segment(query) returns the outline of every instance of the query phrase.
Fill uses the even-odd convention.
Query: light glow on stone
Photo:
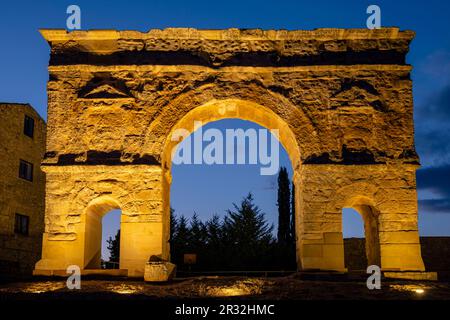
[[[418,294],[420,294],[420,295],[425,293],[425,290],[421,289],[417,289],[414,291]]]
[[[422,295],[425,294],[425,289],[427,289],[428,288],[423,286],[417,285],[406,284],[404,285],[390,285],[390,288],[393,290],[401,292],[410,292],[414,293],[418,295]]]
[[[239,296],[256,295],[261,294],[263,286],[265,285],[265,281],[258,279],[248,279],[236,282],[232,285],[224,286],[210,286],[206,287],[206,289],[204,293],[208,296],[219,297],[228,297]]]
[[[110,285],[108,286],[108,290],[115,293],[127,295],[135,294],[140,292],[144,289],[143,288],[142,286],[126,284],[122,284],[118,285]]]
[[[56,291],[65,288],[65,283],[55,282],[39,282],[37,283],[33,283],[27,286],[22,289],[22,292],[29,293],[39,294],[43,293]]]

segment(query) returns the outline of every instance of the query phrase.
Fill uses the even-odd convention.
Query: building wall
[[[450,280],[450,237],[420,237],[421,249],[423,260],[427,271],[437,272],[440,280]],[[344,239],[345,257],[346,267],[350,270],[360,271],[363,270],[365,271],[368,265],[365,247],[365,239],[355,238],[350,238],[348,239]]]
[[[46,126],[45,122],[29,104],[20,104],[0,103],[0,153],[1,157],[0,166],[0,273],[8,273],[31,274],[35,262],[40,258],[42,233],[44,229],[45,174],[39,169],[45,150],[45,138]],[[29,217],[29,235],[22,235],[15,232],[15,214],[25,215]],[[21,159],[33,164],[33,181],[28,181],[19,177],[19,165]],[[25,115],[34,119],[34,134],[32,138],[24,134],[24,121]]]

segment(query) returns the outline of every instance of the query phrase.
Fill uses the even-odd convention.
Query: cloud
[[[415,111],[416,143],[423,166],[442,166],[450,164],[450,51],[437,51],[427,57],[418,69],[419,75],[416,77],[417,81],[421,86],[421,90],[416,90],[415,100],[419,102]]]
[[[424,189],[431,190],[441,195],[450,197],[450,165],[445,166],[430,168],[425,168],[418,171],[417,176],[418,189]]]
[[[448,126],[433,122],[432,122],[427,125],[416,125],[416,144],[418,152],[420,156],[421,162],[424,167],[438,167],[450,164],[450,129]]]
[[[415,78],[415,84],[426,90],[420,90],[415,97],[415,101],[420,101],[416,110],[416,118],[419,122],[419,125],[423,123],[427,124],[431,121],[436,121],[442,123],[447,123],[450,118],[450,51],[437,51],[427,57],[423,63],[418,68],[418,73]]]
[[[424,103],[421,106],[418,110],[420,115],[424,117],[434,119],[441,122],[446,121],[450,119],[450,85],[446,85],[436,94],[432,96]]]
[[[450,198],[446,198],[448,199],[442,199],[420,200],[419,203],[419,210],[431,213],[441,213],[450,214]]]
[[[432,53],[425,58],[423,62],[418,65],[418,71],[431,80],[436,83],[437,81],[439,85],[446,84],[450,84],[450,52],[445,50],[439,50]]]
[[[419,209],[431,213],[446,213],[450,214],[450,165],[439,167],[420,169],[417,174],[417,187],[419,191],[432,191],[432,193],[436,195],[436,199],[427,199],[419,201]]]

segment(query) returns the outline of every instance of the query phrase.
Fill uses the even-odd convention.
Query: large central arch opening
[[[215,151],[223,153],[224,164],[195,163],[183,164],[178,163],[177,157],[184,157],[183,153],[195,154],[195,135],[201,134],[197,130],[184,140],[178,147],[172,166],[170,243],[171,247],[171,261],[178,265],[178,271],[217,272],[295,270],[295,238],[285,237],[284,233],[292,234],[293,223],[291,207],[292,201],[292,179],[293,172],[288,155],[277,139],[262,127],[252,122],[234,119],[226,119],[208,123],[199,129],[206,137],[211,129],[226,138],[228,132],[241,130],[249,134],[243,147],[236,142],[233,149],[235,161],[239,158],[247,160],[240,164],[225,164],[225,158],[229,158],[231,150]],[[276,147],[268,153],[276,156],[276,163],[272,165],[273,175],[261,175],[263,164],[256,160],[254,164],[248,163],[256,149],[251,144],[251,132],[267,132],[269,140],[275,139]],[[279,206],[287,215],[279,226]],[[281,177],[281,190],[277,183]],[[207,145],[201,149],[207,151]]]
[[[168,237],[167,242],[170,247],[170,259],[178,265],[178,270],[219,271],[243,271],[281,269],[295,271],[296,265],[294,235],[290,247],[286,244],[285,249],[280,247],[278,207],[278,179],[281,167],[286,167],[287,190],[284,197],[289,204],[289,221],[283,229],[295,230],[295,223],[291,217],[295,216],[295,203],[292,179],[294,170],[299,166],[299,150],[295,137],[287,124],[273,112],[258,105],[233,101],[230,105],[224,102],[214,103],[192,109],[172,130],[172,134],[178,129],[185,130],[185,134],[174,141],[168,139],[163,159],[165,174],[164,193],[166,197],[164,205],[165,213],[173,219],[163,219],[171,222],[165,226]],[[268,133],[269,145],[273,132],[280,152],[276,168],[272,175],[261,175],[261,162],[236,165],[209,163],[174,164],[173,160],[178,156],[177,152],[187,141],[196,139],[192,136],[200,129],[198,122],[204,132],[210,129],[222,132],[226,140],[226,130],[276,130]],[[254,233],[243,230],[236,234],[236,221],[243,222],[245,214],[254,224],[259,226],[258,232]],[[248,143],[243,150],[235,150],[237,156],[244,151],[246,160],[251,159],[252,145]],[[224,150],[223,159],[227,158],[229,150]]]

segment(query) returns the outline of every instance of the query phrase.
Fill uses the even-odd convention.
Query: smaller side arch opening
[[[345,267],[350,271],[358,271],[365,270],[368,266],[375,265],[381,267],[381,257],[379,235],[379,213],[374,206],[365,203],[357,202],[343,208],[343,229],[344,243]]]
[[[92,201],[87,207],[85,212],[84,257],[84,269],[102,269],[102,260],[105,260],[107,254],[104,249],[102,254],[102,240],[104,233],[104,229],[103,222],[106,215],[110,218],[114,215],[119,219],[119,231],[120,229],[121,216],[120,211],[121,207],[117,201],[109,197],[101,197]],[[117,265],[113,264],[103,264],[103,267],[108,268],[119,268],[117,260]],[[112,219],[108,219],[108,227],[112,227],[113,224]],[[110,235],[113,240],[116,235]],[[120,239],[119,241],[119,247],[120,245]]]

